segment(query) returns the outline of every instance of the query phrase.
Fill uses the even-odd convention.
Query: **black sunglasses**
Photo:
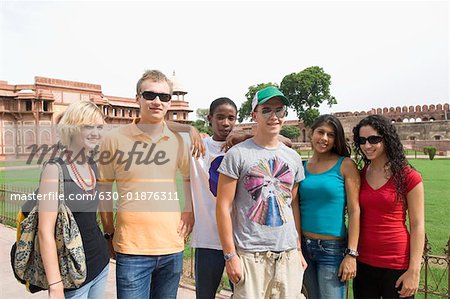
[[[366,144],[367,140],[371,145],[377,144],[383,141],[383,137],[381,136],[375,135],[371,135],[373,136],[365,137],[359,137],[357,141],[359,145],[363,145]]]
[[[157,96],[159,98],[161,102],[168,102],[171,100],[171,96],[170,94],[162,93],[157,93],[150,91],[145,91],[141,93],[141,96],[146,100],[150,100],[152,101],[156,99]]]

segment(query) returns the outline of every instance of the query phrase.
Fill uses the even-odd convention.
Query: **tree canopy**
[[[249,118],[251,113],[251,104],[256,92],[268,86],[274,86],[280,89],[291,102],[290,107],[296,111],[298,119],[303,121],[306,127],[310,127],[314,121],[320,114],[318,108],[325,101],[330,107],[337,102],[334,96],[330,95],[331,76],[325,72],[321,67],[315,66],[311,66],[299,72],[286,75],[283,79],[280,86],[276,83],[262,83],[250,86],[245,96],[246,100],[241,106],[238,112],[238,121],[241,122]]]
[[[262,83],[255,85],[249,86],[248,91],[245,96],[246,97],[246,101],[242,104],[238,112],[238,121],[241,122],[251,117],[251,112],[252,101],[257,91],[269,86],[274,86],[278,88],[278,84],[270,82],[268,83]]]
[[[291,102],[291,106],[296,112],[299,119],[303,120],[305,126],[309,127],[319,115],[319,110],[317,109],[325,100],[329,106],[337,103],[335,97],[330,94],[331,76],[325,72],[321,67],[313,66],[305,69],[297,73],[293,73],[285,76],[281,83],[280,89]]]
[[[205,133],[209,135],[212,135],[212,131],[209,125],[208,119],[207,117],[209,113],[209,109],[205,108],[200,108],[196,110],[196,114],[199,119],[196,120],[192,122],[192,126],[193,126],[201,133]]]

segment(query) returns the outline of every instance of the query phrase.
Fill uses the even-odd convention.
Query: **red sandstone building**
[[[139,116],[139,106],[134,98],[128,98],[104,95],[102,91],[101,85],[63,80],[40,77],[35,77],[35,84],[27,84],[11,85],[4,81],[0,81],[0,156],[14,156],[26,154],[30,152],[29,146],[35,144],[55,144],[56,134],[53,126],[70,103],[81,100],[92,100],[101,108],[105,115],[108,123],[115,125],[129,123],[134,118]],[[184,98],[187,92],[173,75],[174,88],[171,106],[166,115],[166,119],[184,123],[190,123],[189,118],[190,109],[189,104]]]
[[[139,107],[134,98],[127,98],[105,95],[102,91],[101,85],[40,77],[35,77],[35,84],[27,84],[11,85],[4,81],[0,81],[0,157],[25,155],[30,152],[30,145],[56,144],[56,133],[53,125],[69,104],[75,101],[84,100],[92,100],[101,108],[105,115],[107,122],[113,125],[123,124],[131,122],[133,118],[139,117]],[[449,103],[444,104],[402,107],[381,108],[358,112],[340,112],[334,113],[342,122],[347,138],[351,141],[352,129],[360,119],[371,114],[382,114],[395,123],[401,138],[406,147],[420,150],[425,146],[435,145],[439,151],[450,151],[450,114]],[[190,109],[189,104],[185,99],[187,92],[173,74],[174,89],[171,106],[165,119],[186,123],[190,123],[189,118]],[[297,141],[302,146],[308,146],[308,130],[301,121],[287,121],[285,125],[294,125],[300,129],[301,134]],[[236,125],[236,129],[250,131],[255,127],[254,123]]]

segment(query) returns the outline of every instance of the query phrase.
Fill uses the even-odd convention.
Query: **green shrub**
[[[436,154],[437,149],[436,148],[436,147],[431,146],[429,147],[424,147],[424,153],[429,156],[429,159],[432,160],[433,160]]]
[[[290,139],[295,139],[299,137],[300,135],[300,130],[298,127],[294,126],[283,126],[279,134]]]

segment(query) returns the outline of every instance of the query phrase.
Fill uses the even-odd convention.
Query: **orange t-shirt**
[[[182,141],[182,137],[177,133],[170,131],[165,124],[161,138],[156,141],[152,141],[148,134],[144,133],[136,124],[140,119],[136,119],[133,123],[113,130],[107,134],[102,142],[99,159],[99,182],[117,182],[117,193],[112,195],[117,198],[117,208],[115,230],[113,243],[115,251],[125,254],[146,255],[159,255],[176,253],[184,250],[184,239],[178,235],[177,230],[181,215],[176,183],[176,171],[179,170],[184,177],[189,177],[189,165],[190,159],[188,145]]]

